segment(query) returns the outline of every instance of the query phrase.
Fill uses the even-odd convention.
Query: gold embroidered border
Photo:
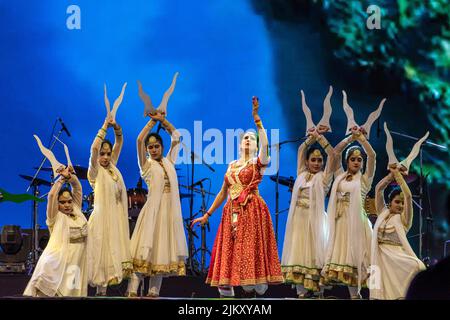
[[[320,291],[320,287],[319,286],[323,281],[325,279],[318,274],[313,275],[297,272],[283,272],[284,279],[287,284],[303,285],[305,289],[316,292]],[[320,273],[320,270],[315,270],[319,273]]]
[[[125,261],[127,262],[122,262],[122,281],[125,279],[129,279],[132,273],[133,273],[132,264],[130,261]],[[112,286],[120,284],[121,282],[118,277],[114,277],[108,280],[108,286]]]
[[[173,262],[167,265],[155,265],[148,262],[144,260],[140,260],[134,259],[133,262],[133,271],[136,272],[141,273],[148,276],[158,275],[162,275],[166,274],[182,276],[186,275],[185,261]]]
[[[354,286],[354,287],[358,286],[358,271],[356,267],[342,265],[332,264],[332,263],[325,266],[323,272],[324,270],[325,275],[323,279],[323,284],[343,284],[349,286]],[[362,286],[365,287],[366,285],[366,280],[364,276],[362,278]]]
[[[267,277],[255,279],[248,279],[240,280],[239,285],[240,286],[252,285],[263,284],[280,284],[284,282],[283,276],[267,276]],[[214,280],[210,279],[212,278],[207,278],[205,282],[206,283],[216,287],[219,286],[230,286],[231,280],[232,279],[227,278],[218,280],[220,281]]]

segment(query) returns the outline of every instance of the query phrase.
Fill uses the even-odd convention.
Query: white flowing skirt
[[[425,269],[425,265],[416,257],[407,254],[401,246],[390,245],[386,244],[378,244],[378,266],[377,271],[379,271],[379,290],[370,290],[370,299],[386,299],[390,300],[397,299],[401,299],[405,297],[411,281],[418,272]],[[371,283],[371,285],[378,285],[375,283]]]
[[[154,204],[147,201],[142,209],[137,221],[131,240],[131,252],[133,263],[133,271],[151,276],[158,274],[167,276],[172,275],[185,275],[185,260],[188,255],[187,246],[182,217],[176,217],[174,211],[171,204],[171,193],[163,193],[159,208],[154,208]]]

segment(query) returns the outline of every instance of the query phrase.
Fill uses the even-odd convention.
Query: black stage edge
[[[174,277],[164,278],[160,293],[161,298],[179,297],[177,298],[219,298],[217,288],[206,285],[203,277],[186,276],[184,277]],[[30,278],[27,274],[0,274],[0,297],[22,297],[22,294]],[[296,291],[289,285],[282,284],[270,286],[263,298],[297,298]],[[325,290],[325,297],[332,299],[349,299],[348,291],[346,287],[334,287],[330,290]],[[127,287],[127,281],[124,281],[122,284],[108,288],[108,297],[124,297]],[[241,297],[243,291],[239,286],[235,290],[235,294],[237,298]],[[368,299],[368,290],[363,288],[362,292],[363,298]],[[95,289],[90,287],[89,290],[89,296],[95,296]],[[148,281],[145,281],[145,289],[147,289]]]

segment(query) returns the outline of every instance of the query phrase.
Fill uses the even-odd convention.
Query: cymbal
[[[289,177],[279,176],[278,178],[279,184],[290,187],[294,186],[295,182],[295,180],[293,177]],[[277,177],[275,176],[277,175],[274,175],[270,176],[270,178],[272,181],[276,182]]]
[[[88,168],[79,165],[75,165],[73,166],[77,177],[80,179],[87,180],[87,176]],[[42,171],[52,172],[53,171],[52,167],[42,167],[41,170]],[[36,166],[34,169],[38,169]]]
[[[35,178],[33,183],[36,185],[40,185],[51,186],[51,184],[50,182],[39,178]],[[33,178],[34,177],[30,176],[19,174],[20,177],[28,181],[33,181]]]
[[[418,179],[418,175],[413,173],[411,173],[403,177],[404,179],[407,184],[414,182]],[[388,185],[390,186],[398,186],[398,184],[395,180]]]

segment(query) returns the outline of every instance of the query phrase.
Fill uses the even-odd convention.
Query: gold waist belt
[[[388,240],[382,239],[378,239],[378,244],[392,245],[395,246],[402,246],[402,244],[401,243]]]
[[[82,237],[78,238],[70,238],[70,241],[68,242],[73,243],[84,243],[86,241],[86,237]]]
[[[310,207],[310,205],[309,198],[298,198],[296,204],[297,207],[300,207],[305,209],[309,209]]]
[[[344,193],[346,194],[338,193],[337,194],[337,201],[343,203],[349,203],[350,201],[350,193]]]

